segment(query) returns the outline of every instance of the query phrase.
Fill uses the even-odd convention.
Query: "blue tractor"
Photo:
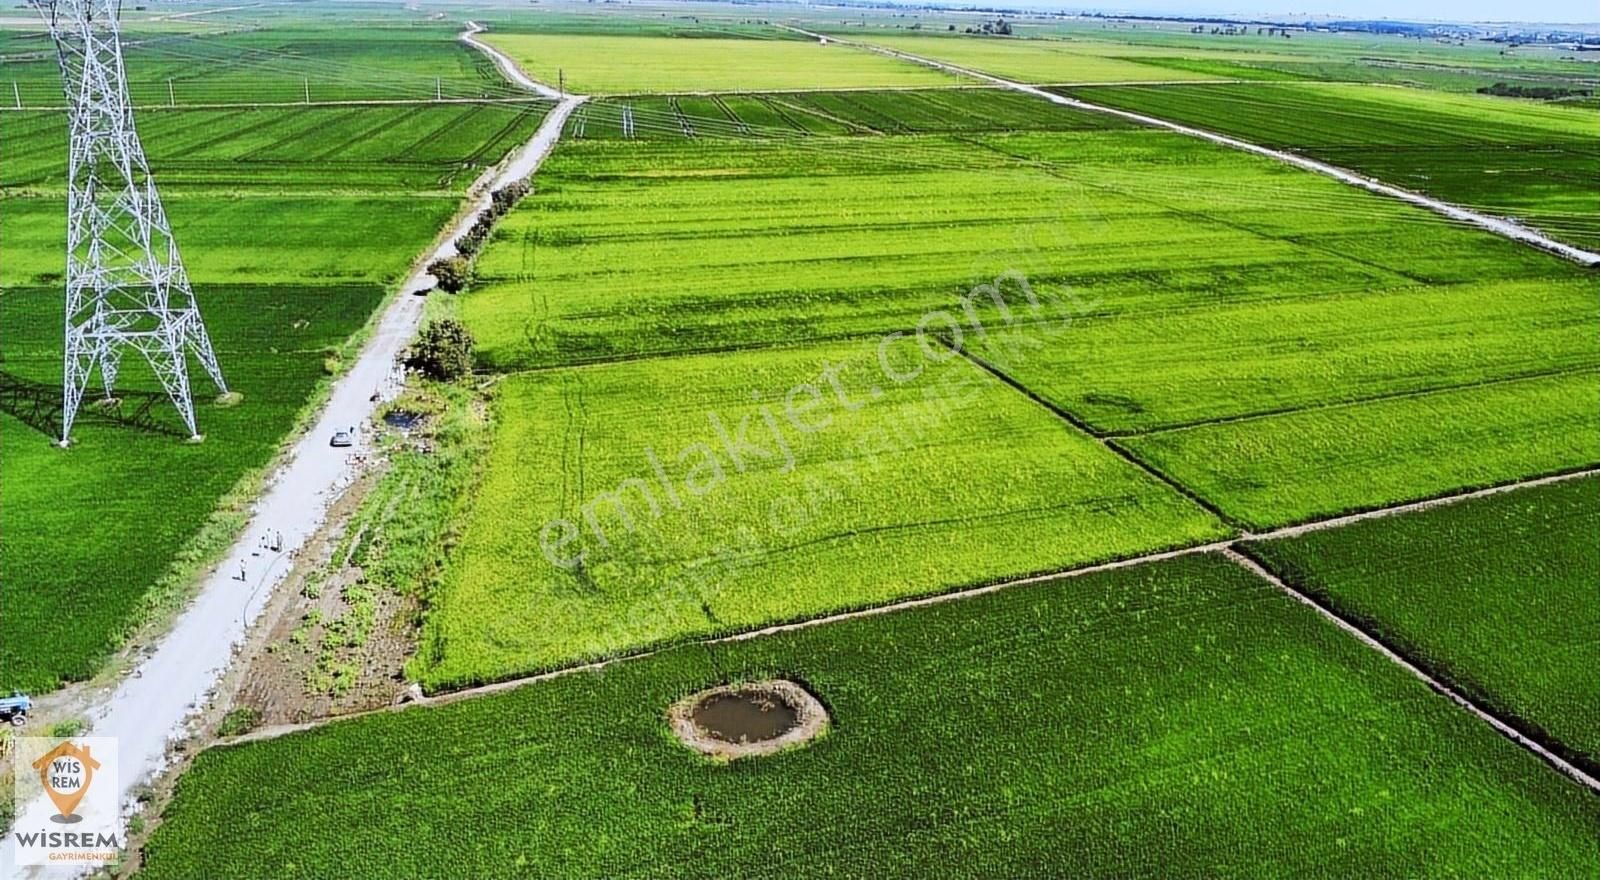
[[[28,714],[33,706],[31,698],[20,692],[14,692],[8,697],[0,697],[0,721],[18,727],[25,725],[28,719]]]

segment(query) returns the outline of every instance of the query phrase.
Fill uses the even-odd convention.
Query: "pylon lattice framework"
[[[122,57],[118,20],[120,0],[34,0],[48,25],[57,50],[68,107],[69,127],[65,339],[61,441],[66,444],[87,385],[97,367],[107,398],[112,396],[122,355],[131,347],[147,360],[193,436],[198,436],[186,360],[191,351],[222,394],[227,390],[135,128]]]

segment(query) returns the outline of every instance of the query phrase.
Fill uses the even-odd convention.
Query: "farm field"
[[[1586,371],[1143,434],[1118,441],[1142,458],[1252,528],[1271,528],[1450,492],[1587,467],[1600,460],[1600,372]]]
[[[113,404],[92,383],[68,450],[59,436],[66,129],[52,48],[22,8],[1,19],[0,204],[0,690],[35,693],[30,733],[118,736],[122,875],[142,877],[1347,877],[1600,877],[1600,701],[1593,698],[1600,557],[1600,299],[1595,268],[1285,162],[838,42],[886,46],[1283,148],[1600,247],[1591,62],[1575,48],[1372,21],[1409,37],[978,9],[552,0],[473,7],[317,0],[201,7],[160,0],[127,11],[126,54],[139,130],[235,402],[191,370],[203,443],[189,444],[147,367],[129,358]],[[795,707],[733,701],[667,708],[704,688],[779,677],[813,691],[832,726],[815,742],[731,763],[704,758],[677,740],[685,726],[735,752],[712,708],[781,728]],[[396,294],[484,171],[531,136],[549,122],[497,189],[429,290]],[[0,802],[5,876],[45,797]],[[564,93],[557,103],[511,85],[466,30]],[[8,761],[11,702],[0,707],[0,788],[32,760]],[[1555,90],[1548,101],[1466,93],[1489,82]],[[320,447],[268,473],[292,436]],[[1460,694],[1537,742],[1503,735]],[[1340,623],[1356,626],[1427,671],[1424,676]]]
[[[1527,85],[1593,89],[1600,81],[1595,67],[1551,47],[1527,46],[1505,52],[1502,45],[1472,41],[1448,44],[1391,34],[1296,31],[1289,39],[1278,33],[1192,34],[1193,23],[1140,21],[1134,26],[1087,19],[1006,16],[1018,38],[1008,40],[941,33],[953,24],[958,31],[976,24],[970,15],[910,10],[878,19],[864,10],[855,22],[845,23],[825,14],[800,15],[805,27],[867,42],[911,39],[936,51],[964,52],[979,55],[990,45],[1009,55],[1063,53],[1115,58],[1152,68],[1186,72],[1206,79],[1385,82],[1464,93],[1507,80]],[[921,34],[905,33],[905,29],[920,25]],[[949,39],[949,45],[930,43],[934,39]]]
[[[576,139],[681,139],[690,131],[695,138],[788,138],[815,135],[866,135],[1031,130],[1090,130],[1117,126],[1116,122],[1067,111],[1014,91],[994,88],[855,90],[671,96],[639,95],[595,99],[579,109],[567,125],[565,137]],[[632,131],[624,128],[624,116],[632,116]]]
[[[564,75],[567,89],[578,94],[607,94],[645,92],[748,91],[793,88],[818,88],[953,85],[959,80],[926,67],[905,64],[866,50],[840,45],[824,45],[774,29],[763,38],[582,35],[488,32],[483,38],[515,60],[534,79],[553,85]]]
[[[1315,296],[1078,318],[1043,344],[1020,346],[1013,333],[972,340],[969,348],[1033,391],[1103,432],[1124,434],[1589,368],[1600,368],[1600,306],[1591,280],[1570,279],[1407,286]]]
[[[820,873],[893,877],[1084,876],[1177,874],[1257,876],[1506,875],[1534,866],[1549,876],[1587,876],[1600,869],[1592,838],[1600,810],[1594,798],[1288,597],[1220,558],[1203,555],[734,643],[689,648],[440,707],[382,713],[264,742],[211,749],[197,758],[146,850],[143,878],[248,876],[264,863],[293,878],[336,864],[346,876],[633,877],[657,875],[767,877]],[[669,702],[711,684],[776,674],[799,678],[828,704],[836,726],[811,746],[757,761],[713,764],[673,741],[662,715]]]
[[[182,590],[196,544],[221,539],[238,513],[214,521],[213,512],[246,474],[264,465],[386,291],[455,211],[471,177],[529,135],[543,114],[541,105],[306,108],[227,112],[170,110],[140,116],[145,142],[225,375],[245,401],[230,409],[211,405],[204,379],[194,372],[204,444],[181,443],[168,403],[156,401],[156,430],[140,430],[88,411],[74,430],[76,446],[64,452],[51,446],[59,404],[65,132],[58,114],[6,113],[0,119],[8,157],[0,176],[0,321],[4,328],[0,430],[7,451],[0,459],[0,570],[28,590],[9,590],[0,624],[0,688],[43,690],[90,675],[130,631]],[[160,389],[144,366],[129,360],[119,384],[126,401],[143,402]],[[28,403],[46,401],[41,414]]]
[[[1196,543],[1228,533],[1214,516],[948,350],[929,357],[907,338],[882,348],[894,374],[885,373],[875,341],[641,361],[514,375],[497,383],[496,431],[486,473],[445,583],[430,605],[415,676],[432,690],[465,686],[662,644]]]
[[[1600,768],[1600,695],[1593,686],[1593,671],[1600,667],[1600,606],[1593,600],[1600,559],[1594,536],[1600,532],[1600,479],[1584,478],[1504,493],[1453,505],[1280,540],[1247,544],[1249,552],[1294,585],[1311,593],[1456,687],[1590,769]]]
[[[1054,315],[1140,315],[1158,330],[1250,313],[1251,305],[1281,301],[1277,318],[1332,326],[1367,308],[1368,323],[1381,320],[1378,304],[1409,308],[1413,322],[1383,331],[1398,362],[1362,365],[1382,388],[1390,372],[1421,367],[1432,345],[1436,364],[1452,344],[1427,338],[1453,322],[1456,354],[1465,354],[1475,308],[1433,316],[1406,298],[1420,291],[1437,304],[1458,289],[1464,301],[1527,328],[1534,319],[1558,352],[1516,351],[1508,331],[1499,348],[1465,358],[1457,380],[1591,362],[1594,346],[1577,325],[1595,316],[1583,270],[1548,256],[1323,178],[1177,135],[1127,128],[1115,119],[1038,104],[1040,124],[1075,130],[848,137],[674,138],[637,107],[636,126],[652,125],[648,139],[590,138],[600,107],[580,138],[564,141],[541,172],[541,188],[503,221],[477,267],[479,283],[462,305],[484,365],[500,370],[898,330],[1007,271],[1020,272],[1056,299]],[[835,119],[865,119],[890,93],[851,95],[861,114]],[[947,105],[981,104],[987,96],[964,88],[942,98]],[[1271,321],[1256,319],[1256,334],[1275,332]],[[1487,374],[1471,362],[1500,358]],[[1192,344],[1204,348],[1220,341],[1201,335]],[[1302,395],[1336,393],[1302,387]],[[1213,363],[1232,356],[1216,348]],[[1414,354],[1407,341],[1425,340]]]
[[[862,37],[863,41],[914,55],[1028,83],[1088,83],[1186,81],[1212,78],[1203,73],[1146,64],[1139,50],[1117,45],[1049,40],[1000,40],[955,36],[909,36],[869,34]],[[1143,54],[1161,55],[1160,50],[1143,50]],[[1224,53],[1223,60],[1236,56]]]
[[[423,194],[464,192],[477,172],[526,139],[549,108],[550,102],[484,102],[457,104],[414,103],[391,106],[339,106],[269,107],[210,110],[152,108],[138,116],[140,136],[148,141],[147,158],[160,171],[162,191],[243,192],[254,194],[303,193],[313,196],[359,195],[392,190]],[[64,118],[57,112],[6,113],[0,120],[0,130],[8,139],[7,161],[0,175],[8,194],[64,185],[67,134]]]
[[[125,60],[130,95],[137,107],[227,103],[297,104],[305,100],[425,100],[440,95],[449,98],[526,97],[526,93],[505,82],[488,58],[455,39],[461,27],[455,22],[395,22],[351,27],[347,21],[314,22],[301,18],[264,27],[254,21],[232,22],[213,17],[210,24],[160,21],[161,32],[129,34]],[[0,31],[10,37],[0,44],[0,82],[26,107],[59,107],[64,104],[53,46],[41,28],[25,33]]]
[[[1596,140],[1593,108],[1369,85],[1295,84],[1218,84],[1153,87],[1094,87],[1065,90],[1073,97],[1214,130],[1268,146],[1285,148],[1464,206],[1517,219],[1568,242],[1593,249],[1600,246],[1600,190],[1594,171],[1600,164],[1600,141]]]

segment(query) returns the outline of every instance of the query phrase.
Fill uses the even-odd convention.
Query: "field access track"
[[[120,745],[120,783],[124,799],[167,762],[167,748],[231,662],[235,648],[254,619],[266,608],[273,588],[290,572],[293,557],[322,525],[329,508],[353,479],[353,466],[343,453],[327,448],[327,438],[347,425],[366,423],[384,400],[398,393],[393,364],[415,336],[423,314],[423,299],[410,293],[434,286],[425,268],[432,260],[456,255],[455,241],[489,205],[491,191],[531,175],[559,138],[569,114],[584,98],[570,97],[560,102],[544,119],[530,140],[498,165],[487,170],[469,190],[469,204],[439,236],[439,243],[418,260],[397,293],[392,295],[354,365],[336,380],[320,415],[294,445],[223,560],[204,577],[197,594],[154,649],[114,689],[96,697],[86,711],[96,729],[116,731]],[[259,539],[268,528],[280,532],[281,551],[261,557]],[[54,810],[42,797],[18,808],[19,814]]]
[[[856,46],[959,75],[987,81],[1067,107],[1116,116],[1149,126],[1157,127],[1270,158],[1433,211],[1455,221],[1473,225],[1510,239],[1554,253],[1585,266],[1600,266],[1600,254],[1570,245],[1508,221],[1415,193],[1323,162],[1209,131],[1142,114],[1100,105],[1056,94],[1038,87],[885,47],[842,39],[792,27],[793,31],[821,40],[825,39]]]

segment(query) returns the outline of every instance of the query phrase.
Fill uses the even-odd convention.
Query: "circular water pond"
[[[809,741],[827,728],[827,712],[815,697],[793,682],[785,680],[768,680],[719,687],[698,693],[677,702],[669,709],[668,720],[675,733],[687,745],[703,753],[725,759],[770,754]]]

